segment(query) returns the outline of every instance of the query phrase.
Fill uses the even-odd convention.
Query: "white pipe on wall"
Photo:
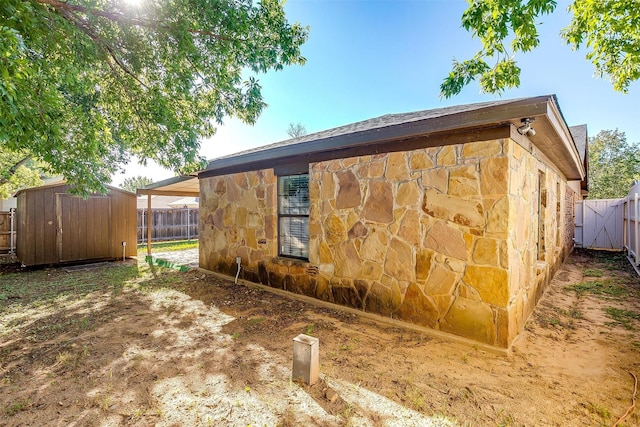
[[[239,275],[241,267],[241,257],[236,257],[237,268],[237,272],[236,274],[234,283],[237,284],[237,282]]]

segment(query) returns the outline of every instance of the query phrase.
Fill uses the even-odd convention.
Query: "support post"
[[[147,255],[151,257],[151,221],[152,223],[151,216],[151,195],[147,193],[147,248]]]
[[[638,193],[635,193],[633,200],[634,205],[633,206],[634,210],[633,221],[633,229],[635,233],[635,240],[634,245],[633,252],[635,259],[636,265],[638,265],[638,258],[639,260],[638,251],[640,250],[640,246],[638,243],[638,218],[638,214],[640,211],[638,203]]]
[[[190,211],[188,207],[186,208],[187,218],[187,236],[189,242],[190,240]]]
[[[296,381],[300,380],[307,384],[312,385],[318,381],[319,375],[319,339],[304,334],[300,334],[293,339],[293,361],[292,380]]]

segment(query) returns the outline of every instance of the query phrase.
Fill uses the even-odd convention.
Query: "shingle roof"
[[[246,150],[228,155],[222,156],[211,160],[209,166],[219,160],[237,157],[248,154],[271,150],[271,149],[302,144],[312,141],[321,140],[331,138],[398,125],[414,122],[427,119],[432,119],[465,112],[504,105],[521,101],[527,98],[520,98],[516,99],[501,100],[462,105],[404,113],[388,114],[374,118],[365,120],[294,138]]]
[[[554,94],[535,97],[492,101],[398,114],[390,114],[255,148],[211,160],[206,169],[198,172],[198,178],[203,178],[252,170],[271,168],[279,174],[300,173],[307,170],[309,163],[340,158],[387,152],[402,151],[464,141],[468,142],[483,137],[499,138],[508,137],[520,138],[516,131],[524,118],[536,119],[535,127],[539,134],[528,137],[570,180],[581,180],[584,176],[584,168]]]
[[[586,123],[581,125],[573,126],[569,128],[577,148],[578,152],[584,165],[587,149],[587,127]]]

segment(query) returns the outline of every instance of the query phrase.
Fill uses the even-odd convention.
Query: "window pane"
[[[278,181],[279,213],[287,215],[309,215],[309,200],[308,177],[307,173],[302,175],[296,175],[280,177]]]
[[[304,258],[308,258],[308,248],[309,236],[308,231],[309,217],[279,217],[279,231],[280,255]]]

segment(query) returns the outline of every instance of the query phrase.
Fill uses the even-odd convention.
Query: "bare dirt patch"
[[[581,251],[574,253],[556,276],[507,358],[353,315],[311,305],[195,271],[185,272],[120,262],[88,270],[45,269],[25,272],[10,267],[0,273],[0,425],[168,425],[290,426],[299,425],[337,426],[520,425],[612,425],[630,405],[634,381],[628,372],[640,373],[640,281],[622,256]],[[312,387],[290,382],[292,338],[302,332],[320,338],[321,382]],[[640,425],[638,409],[622,425]]]

